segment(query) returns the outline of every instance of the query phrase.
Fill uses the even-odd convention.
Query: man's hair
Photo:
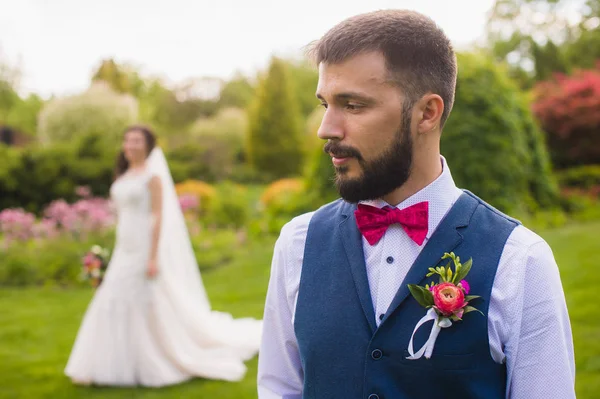
[[[444,100],[444,110],[439,123],[443,126],[451,110],[454,100],[457,70],[456,58],[450,41],[441,29],[428,17],[414,11],[402,10],[383,10],[359,15],[346,19],[327,32],[322,38],[311,45],[308,55],[317,63],[333,64],[340,63],[354,56],[371,51],[381,52],[385,58],[391,81],[400,87],[411,108],[417,100],[429,92],[437,94]]]

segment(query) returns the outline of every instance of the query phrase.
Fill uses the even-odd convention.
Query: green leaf
[[[433,296],[429,290],[417,285],[409,284],[408,287],[411,293],[417,302],[424,307],[428,307],[434,305]]]
[[[464,309],[464,314],[469,313],[473,311],[477,311],[478,312],[482,314],[480,315],[484,315],[481,311],[471,306],[466,306]]]
[[[466,262],[464,263],[457,274],[456,278],[454,279],[458,282],[457,283],[466,278],[466,277],[470,270],[472,266],[472,258]]]
[[[465,296],[465,301],[469,302],[475,299],[480,298],[480,296],[476,295],[469,295]]]
[[[459,281],[456,279],[459,274],[460,271],[462,267],[462,265],[460,264],[456,267],[455,272],[453,278],[451,281],[453,283],[456,285],[457,285]]]
[[[437,267],[437,274],[438,274],[440,278],[439,281],[440,283],[445,282],[445,275],[446,273],[445,268],[441,267]]]

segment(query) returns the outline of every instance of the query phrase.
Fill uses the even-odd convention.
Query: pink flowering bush
[[[55,285],[84,284],[81,280],[81,259],[89,248],[95,246],[110,248],[114,245],[114,228],[116,220],[110,200],[92,196],[88,187],[77,187],[77,194],[81,199],[71,204],[62,199],[55,200],[44,209],[40,218],[22,209],[11,208],[0,210],[0,286],[17,286],[50,284]],[[204,242],[206,238],[197,240],[202,231],[198,222],[199,203],[195,196],[183,195],[179,198],[180,205],[185,214],[189,230],[193,240]],[[207,260],[216,261],[209,256]]]
[[[14,242],[21,242],[33,239],[49,239],[64,235],[68,235],[76,238],[87,236],[90,232],[106,231],[114,226],[114,216],[108,200],[97,198],[81,199],[73,204],[69,204],[62,200],[58,200],[51,203],[44,212],[44,217],[37,221],[34,215],[21,209],[5,209],[0,212],[0,233],[3,237],[4,245],[7,246]]]
[[[115,218],[109,201],[101,198],[91,197],[91,193],[80,189],[80,196],[85,197],[70,205],[65,200],[56,200],[45,209],[41,218],[36,219],[35,215],[20,209],[5,209],[0,212],[0,255],[3,259],[0,263],[0,286],[5,285],[16,286],[50,284],[67,285],[81,283],[79,262],[86,249],[94,245],[110,246],[113,242],[113,229]]]
[[[26,241],[33,237],[34,232],[35,216],[21,209],[4,209],[0,214],[0,231],[7,241]]]
[[[115,219],[109,201],[101,198],[86,198],[78,201],[73,204],[69,204],[62,200],[53,201],[44,212],[44,216],[55,223],[61,231],[76,236],[86,235],[91,232],[101,230],[105,230],[111,228],[114,224]]]
[[[184,194],[179,196],[179,203],[183,212],[185,213],[190,212],[194,212],[198,211],[199,207],[199,201],[197,196],[196,195],[188,194]]]

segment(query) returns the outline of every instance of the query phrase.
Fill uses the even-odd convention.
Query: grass
[[[93,294],[90,288],[59,289],[55,288],[28,288],[24,289],[0,289],[0,399],[25,398],[29,399],[48,398],[144,398],[187,398],[210,397],[222,399],[256,398],[257,357],[247,362],[248,372],[241,382],[231,383],[198,379],[179,385],[160,389],[128,388],[74,387],[63,372],[82,317]],[[273,239],[264,239],[246,246],[242,250],[233,250],[234,259],[226,265],[202,274],[214,310],[231,312],[235,317],[250,317],[262,318],[264,301],[270,269]]]
[[[596,314],[597,310],[594,298],[600,289],[600,281],[598,280],[597,263],[600,258],[600,221],[569,225],[562,228],[549,231],[542,234],[552,248],[560,270],[572,327],[575,350],[576,372],[576,387],[577,397],[581,399],[592,398],[597,398],[600,391],[600,319]]]
[[[248,372],[244,380],[238,383],[230,383],[197,379],[177,386],[157,390],[140,388],[134,389],[74,387],[64,375],[63,371],[83,314],[92,294],[91,289],[73,289],[30,288],[26,289],[4,289],[0,291],[0,398],[200,398],[239,399],[256,397],[255,383],[257,359],[248,362]],[[550,243],[560,267],[574,334],[577,372],[577,397],[583,399],[597,397],[600,387],[600,319],[595,316],[596,304],[592,300],[600,287],[596,274],[596,263],[600,256],[598,241],[600,222],[587,222],[542,232],[542,236]],[[231,312],[236,317],[246,316],[261,317],[268,279],[273,240],[269,238],[251,244],[239,250],[233,250],[233,260],[221,267],[208,270],[202,275],[214,309]]]

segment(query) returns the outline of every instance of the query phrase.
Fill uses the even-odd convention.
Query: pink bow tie
[[[363,204],[359,204],[355,214],[356,222],[358,228],[370,245],[375,245],[383,236],[391,224],[397,223],[401,225],[409,237],[418,245],[422,245],[426,237],[428,230],[428,202],[424,201],[416,204],[402,210],[389,207],[379,208]]]

